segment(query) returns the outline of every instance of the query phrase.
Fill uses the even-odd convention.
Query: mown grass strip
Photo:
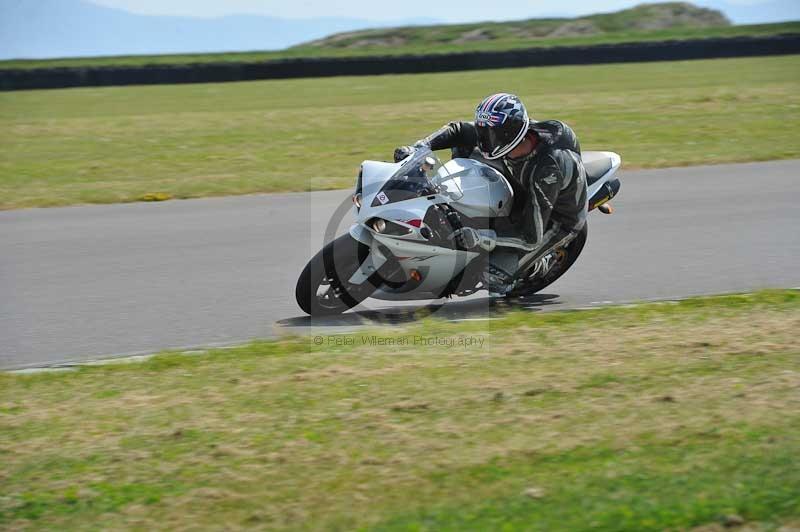
[[[317,345],[309,338],[288,338],[190,356],[169,352],[137,364],[84,367],[69,373],[0,376],[0,524],[10,528],[201,528],[450,529],[561,529],[650,530],[720,524],[726,519],[777,525],[800,518],[797,500],[800,476],[793,459],[800,451],[800,409],[797,328],[800,323],[800,292],[770,291],[756,294],[694,299],[668,304],[544,314],[513,312],[491,322],[447,323],[431,318],[406,328],[350,334],[353,344]],[[483,343],[419,343],[376,345],[372,337],[397,340],[407,338],[483,338]]]
[[[2,93],[0,101],[0,209],[92,203],[129,202],[154,197],[186,198],[264,192],[320,190],[351,187],[362,159],[389,159],[395,146],[421,138],[452,119],[470,119],[477,101],[498,89],[517,93],[529,104],[531,115],[539,119],[560,118],[574,127],[585,150],[612,150],[621,153],[626,169],[800,158],[797,139],[800,120],[800,56],[597,66],[536,68],[437,74],[294,80],[183,86],[126,87]]]

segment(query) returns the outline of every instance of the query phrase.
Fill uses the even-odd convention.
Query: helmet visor
[[[475,124],[478,138],[478,148],[487,159],[496,159],[506,154],[515,148],[523,138],[528,129],[528,124],[527,120],[512,120],[500,127],[488,125]]]

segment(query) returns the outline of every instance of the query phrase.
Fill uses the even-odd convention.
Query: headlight
[[[352,195],[352,200],[355,206],[360,209],[362,206],[362,195],[359,193]]]
[[[365,224],[377,233],[392,236],[404,236],[409,234],[412,232],[409,228],[394,222],[385,220],[380,218],[372,218]]]

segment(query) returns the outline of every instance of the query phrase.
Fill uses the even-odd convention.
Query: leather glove
[[[414,150],[414,146],[403,146],[397,147],[394,151],[394,162],[397,163],[405,159],[411,155]]]
[[[421,140],[410,146],[402,146],[395,149],[394,154],[394,162],[396,163],[400,162],[408,157],[414,153],[418,149],[430,149],[429,145],[427,144],[425,140]]]
[[[464,227],[454,232],[451,236],[459,245],[465,249],[470,250],[479,247],[486,251],[492,252],[496,246],[496,233],[492,230],[479,230],[469,227]]]

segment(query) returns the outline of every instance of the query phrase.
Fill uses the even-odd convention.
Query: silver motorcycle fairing
[[[357,241],[368,246],[370,246],[373,240],[371,232],[364,226],[360,224],[353,224],[349,230],[349,235]]]
[[[370,247],[369,256],[349,280],[350,284],[362,284],[387,261],[381,248],[390,252],[408,277],[413,270],[424,272],[423,281],[408,294],[403,298],[424,299],[433,294],[439,294],[468,263],[481,255],[477,252],[460,251],[430,244],[421,234],[422,228],[407,223],[412,220],[423,220],[430,207],[437,204],[448,203],[458,210],[462,207],[456,201],[464,201],[465,208],[471,208],[471,215],[504,212],[503,207],[510,209],[513,196],[510,187],[496,170],[476,161],[462,159],[451,161],[439,168],[436,178],[451,184],[436,193],[384,205],[375,203],[375,199],[388,179],[399,171],[405,163],[387,163],[367,160],[361,166],[361,208],[353,207],[357,223],[350,227],[349,233],[355,240]],[[403,226],[408,230],[408,235],[392,236],[378,233],[367,223],[374,218],[381,218]],[[394,299],[399,295],[387,287],[373,294],[373,298]],[[501,207],[490,206],[480,211],[480,202],[498,196],[497,204],[504,203]],[[460,189],[462,184],[468,186],[470,196],[466,198]]]
[[[353,238],[370,247],[369,256],[349,280],[350,284],[359,284],[365,281],[387,261],[381,247],[389,251],[408,277],[413,270],[425,272],[423,281],[413,292],[419,294],[419,298],[423,298],[422,293],[441,293],[442,289],[470,262],[480,256],[479,252],[457,250],[430,244],[418,233],[401,237],[378,234],[362,222],[351,226],[350,233]],[[423,211],[420,205],[410,207],[408,211],[421,219],[429,206],[437,202],[428,200]],[[382,298],[383,293],[373,294],[373,298]],[[387,299],[393,290],[384,290]],[[417,201],[409,199],[409,203]]]
[[[590,151],[583,153],[582,158],[586,160],[608,159],[610,164],[610,168],[604,175],[588,186],[587,198],[592,198],[601,188],[604,184],[614,178],[621,165],[621,156],[613,152],[596,152]]]
[[[475,218],[494,218],[510,216],[514,199],[513,189],[504,176],[496,169],[476,160],[470,159],[457,158],[446,163],[444,167],[458,183],[463,195],[460,199],[451,201],[451,205],[464,215]]]
[[[370,253],[355,273],[351,277],[348,281],[350,284],[359,285],[367,281],[372,275],[378,271],[380,267],[387,262],[388,258],[382,253],[380,249],[374,246],[370,246]]]
[[[417,294],[410,299],[421,298],[428,298],[421,295],[440,294],[449,283],[455,277],[473,260],[480,256],[478,252],[458,250],[422,243],[402,240],[375,234],[371,251],[379,251],[381,245],[386,247],[392,254],[407,276],[414,270],[424,273],[421,283],[410,292],[398,292],[384,287],[380,294],[373,294],[373,298],[386,299],[408,299],[407,295]]]
[[[420,234],[420,229],[405,223],[410,220],[424,220],[425,214],[432,205],[446,203],[464,215],[471,217],[493,217],[508,216],[513,205],[513,190],[504,177],[495,169],[478,161],[467,159],[454,159],[441,167],[438,172],[444,174],[456,184],[457,191],[444,191],[430,195],[373,207],[375,198],[387,181],[401,169],[404,163],[389,163],[366,160],[362,165],[362,208],[353,207],[357,223],[350,228],[350,236],[371,248],[369,257],[349,281],[355,285],[365,281],[386,262],[387,258],[381,250],[381,245],[393,255],[407,276],[414,270],[424,273],[422,282],[411,291],[399,291],[383,286],[370,297],[387,300],[431,299],[437,297],[456,275],[468,264],[480,256],[480,252],[460,251],[429,244]],[[592,197],[605,183],[613,179],[622,162],[620,156],[611,152],[586,152],[586,156],[595,158],[606,157],[610,162],[610,170],[588,187],[588,197]],[[377,233],[365,223],[376,216],[409,227],[409,235],[391,236]]]

